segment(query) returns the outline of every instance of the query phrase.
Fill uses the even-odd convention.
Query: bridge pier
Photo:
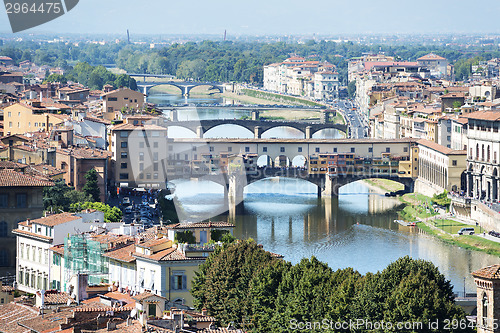
[[[312,127],[311,126],[307,126],[305,129],[305,139],[311,139],[312,137],[311,133],[312,129]]]
[[[254,129],[254,138],[257,139],[261,138],[262,132],[262,128],[259,126],[255,126]]]
[[[336,177],[332,177],[328,175],[325,175],[324,188],[323,186],[322,191],[319,191],[320,195],[318,196],[331,197],[337,197],[338,195],[338,191],[340,186]]]
[[[245,183],[242,178],[247,176],[234,175],[230,175],[228,180],[227,189],[227,197],[230,217],[234,217],[239,214],[243,213],[243,201],[244,187]]]
[[[147,86],[143,86],[143,94],[147,96],[149,91],[149,88]]]
[[[252,110],[252,120],[255,121],[260,119],[260,112],[257,110]]]
[[[198,138],[203,138],[203,127],[201,126],[197,126],[196,131],[196,132]]]
[[[173,122],[177,122],[178,120],[178,111],[174,109],[170,111],[170,120]]]

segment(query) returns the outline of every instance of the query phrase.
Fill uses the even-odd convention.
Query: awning
[[[123,188],[125,188],[129,186],[129,185],[128,181],[127,183],[120,183],[120,187]]]

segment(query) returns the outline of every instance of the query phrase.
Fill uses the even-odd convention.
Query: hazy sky
[[[151,34],[222,34],[225,28],[231,34],[296,34],[379,33],[437,33],[500,32],[500,24],[497,17],[500,12],[500,0],[487,0],[476,2],[461,0],[421,0],[417,1],[399,0],[286,0],[183,0],[179,1],[161,0],[80,0],[79,4],[67,14],[51,22],[29,30],[33,32],[104,33],[124,33],[128,27],[132,33]],[[5,9],[0,9],[0,32],[11,32]]]

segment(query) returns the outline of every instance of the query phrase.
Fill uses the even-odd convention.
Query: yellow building
[[[63,113],[71,111],[69,107],[63,104],[47,103],[42,103],[38,101],[27,101],[25,102],[17,103],[7,107],[4,110],[4,131],[5,135],[22,134],[30,132],[49,131],[71,117]]]
[[[103,102],[103,109],[104,119],[111,120],[120,119],[116,116],[116,112],[129,111],[135,112],[142,109],[145,102],[145,94],[132,90],[128,88],[121,88],[101,95]]]

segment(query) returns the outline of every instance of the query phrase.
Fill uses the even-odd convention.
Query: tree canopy
[[[455,320],[467,324],[464,311],[454,303],[454,297],[451,285],[432,263],[422,260],[415,260],[407,256],[397,260],[380,272],[363,275],[351,268],[341,269],[335,271],[315,258],[305,259],[294,265],[286,261],[277,259],[251,241],[239,241],[216,250],[201,267],[193,282],[192,293],[195,299],[195,306],[200,309],[204,307],[223,325],[231,324],[258,332],[295,332],[300,323],[318,323],[318,326],[304,327],[309,332],[336,332],[335,323],[361,320],[365,323],[384,322],[393,325],[400,323],[417,323],[410,327],[397,327],[396,332],[442,332],[447,320]],[[347,331],[366,332],[383,331],[359,325],[356,329]],[[473,332],[471,327],[451,328],[449,332]],[[437,328],[428,324],[438,321]]]
[[[86,182],[83,188],[83,192],[84,192],[89,196],[93,199],[92,200],[97,202],[100,201],[100,195],[101,195],[99,186],[98,185],[98,176],[97,171],[93,168],[92,167],[85,175]]]

